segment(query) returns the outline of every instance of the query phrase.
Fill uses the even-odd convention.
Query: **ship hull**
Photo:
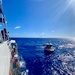
[[[44,49],[44,53],[46,54],[50,54],[54,52],[54,49]]]

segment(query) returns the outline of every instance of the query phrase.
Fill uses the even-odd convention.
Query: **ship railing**
[[[13,56],[12,56],[12,50],[15,45],[15,53],[18,55],[18,46],[16,42],[15,44],[11,44],[10,50],[11,50],[11,60],[10,60],[10,65],[12,69],[12,75],[28,75],[28,70],[27,69],[24,72],[21,72],[21,68],[20,68],[20,60],[19,60],[19,56],[17,57],[17,62],[15,62],[15,64],[12,62]],[[14,65],[17,66],[14,68]],[[16,65],[15,64],[16,64]]]

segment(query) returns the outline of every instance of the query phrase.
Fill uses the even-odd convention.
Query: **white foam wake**
[[[72,44],[71,43],[67,44],[59,45],[58,49],[67,48],[74,48],[75,46],[75,44]]]

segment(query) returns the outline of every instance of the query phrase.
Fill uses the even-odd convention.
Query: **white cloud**
[[[45,33],[44,32],[40,35],[44,35]]]
[[[17,26],[13,29],[17,29],[21,28],[21,26]]]
[[[55,32],[53,30],[50,32]]]
[[[32,33],[35,34],[37,33]]]
[[[11,34],[15,36],[19,34],[17,33],[13,34]]]

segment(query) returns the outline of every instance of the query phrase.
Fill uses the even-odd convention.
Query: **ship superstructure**
[[[10,64],[10,60],[11,56],[9,46],[7,44],[8,37],[8,33],[5,25],[6,25],[6,21],[4,13],[2,7],[2,1],[0,0],[0,75],[9,75]]]
[[[2,4],[2,0],[0,0],[0,42],[2,42],[8,40],[8,32],[6,28],[6,26],[7,22],[3,11]]]

